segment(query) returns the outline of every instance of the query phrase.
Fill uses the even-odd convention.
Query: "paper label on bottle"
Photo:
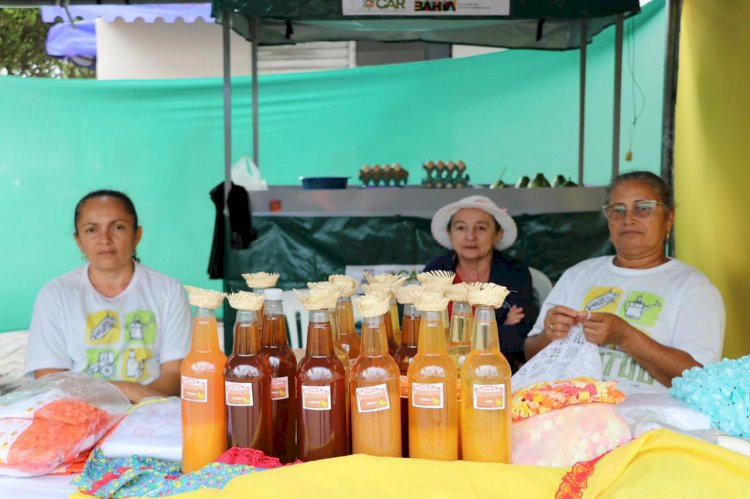
[[[331,410],[331,386],[317,386],[301,385],[302,405],[303,409],[311,410],[326,411]]]
[[[29,417],[30,418],[4,418],[0,419],[0,463],[6,463],[9,452],[13,444],[19,437],[33,422],[33,418]]]
[[[240,383],[225,381],[225,388],[226,404],[229,406],[253,406],[253,383]]]
[[[186,376],[181,376],[181,399],[188,401],[206,403],[208,400],[208,380],[204,379],[194,378]]]
[[[384,383],[372,386],[356,388],[356,395],[358,412],[363,413],[382,411],[390,409],[390,406],[387,387]]]
[[[404,375],[400,375],[400,397],[403,398],[408,398],[409,394],[409,389],[408,376]]]
[[[288,376],[282,377],[276,377],[272,378],[271,383],[271,400],[277,400],[288,399],[289,397]]]
[[[418,383],[414,382],[411,384],[412,390],[412,405],[415,407],[433,409],[442,409],[444,406],[444,387],[443,383]]]
[[[505,384],[489,384],[485,385],[479,384],[473,384],[473,408],[480,410],[500,410],[505,409]]]

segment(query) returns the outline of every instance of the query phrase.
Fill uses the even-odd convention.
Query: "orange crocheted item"
[[[625,398],[624,394],[616,388],[616,382],[604,381],[598,381],[590,378],[581,377],[570,379],[539,383],[514,392],[512,398],[512,421],[518,421],[538,414],[542,414],[553,410],[572,405],[597,402],[614,404],[622,402]]]

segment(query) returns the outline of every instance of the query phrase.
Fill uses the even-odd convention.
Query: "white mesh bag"
[[[512,376],[511,383],[513,391],[521,389],[537,383],[580,377],[587,377],[598,380],[602,378],[601,359],[597,345],[586,340],[582,325],[577,324],[572,327],[566,337],[552,342],[527,362]]]

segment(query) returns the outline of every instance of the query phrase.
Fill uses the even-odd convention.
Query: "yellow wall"
[[[734,358],[750,353],[750,229],[750,28],[750,3],[746,0],[684,0],[680,46],[675,140],[675,190],[677,199],[676,256],[701,270],[718,286],[724,297],[727,313],[725,356]]]

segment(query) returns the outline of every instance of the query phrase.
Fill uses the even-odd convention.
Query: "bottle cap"
[[[282,298],[282,290],[278,288],[269,288],[264,290],[264,295],[266,300],[273,301],[280,301]]]

